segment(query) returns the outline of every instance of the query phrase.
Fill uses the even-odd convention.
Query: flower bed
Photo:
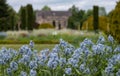
[[[108,39],[106,39],[102,36],[100,36],[96,43],[93,43],[90,39],[86,38],[83,42],[81,42],[79,47],[77,48],[65,41],[61,39],[60,38],[60,43],[55,46],[52,50],[47,49],[41,50],[43,51],[37,52],[38,51],[34,49],[34,42],[30,41],[30,44],[28,45],[24,45],[18,50],[2,48],[0,51],[0,76],[70,76],[112,76],[119,76],[120,74],[120,45],[119,45],[116,43],[111,35],[109,35]]]

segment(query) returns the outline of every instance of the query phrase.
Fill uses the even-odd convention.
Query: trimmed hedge
[[[39,25],[39,29],[45,29],[50,28],[54,28],[54,26],[48,23],[43,23]]]
[[[28,40],[24,41],[11,40],[0,40],[0,44],[28,44],[30,42]],[[34,40],[33,41],[37,44],[58,44],[60,42],[58,41],[51,41],[53,40],[49,41],[45,41],[41,40],[43,41],[38,40],[40,41]]]
[[[108,18],[104,16],[100,16],[99,19],[99,27],[98,25],[99,29],[100,30],[101,30],[105,32],[105,33],[109,32],[108,28],[109,30],[108,22]],[[83,23],[82,30],[94,30],[93,23],[93,16],[90,17]]]
[[[119,15],[120,11],[120,1],[118,2],[117,3],[117,4],[114,10],[111,12],[110,17],[110,32],[119,43],[120,43],[120,13]]]

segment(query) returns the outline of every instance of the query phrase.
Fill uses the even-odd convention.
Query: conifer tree
[[[99,21],[98,14],[99,16],[98,11],[98,6],[93,6],[93,24],[95,32],[98,32]]]
[[[8,18],[9,18],[8,5],[6,2],[6,0],[0,0],[0,31],[6,31],[7,30],[9,25]]]
[[[35,20],[34,15],[33,9],[31,4],[28,4],[26,7],[26,25],[28,29],[29,30],[33,30],[34,20],[35,22],[34,18]]]
[[[26,8],[22,6],[21,5],[20,12],[20,19],[21,23],[20,28],[23,30],[25,30],[27,26],[26,25]]]

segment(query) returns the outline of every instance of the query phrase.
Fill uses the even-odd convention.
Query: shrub
[[[52,25],[48,23],[43,23],[39,25],[39,29],[45,29],[50,28],[54,28],[53,25]]]

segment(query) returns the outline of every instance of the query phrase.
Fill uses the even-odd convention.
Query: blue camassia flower
[[[30,69],[36,69],[37,67],[37,62],[35,61],[30,61],[29,65]]]
[[[110,34],[108,37],[108,41],[112,43],[113,44],[114,43],[114,39]]]
[[[21,71],[20,74],[20,76],[27,76],[27,73],[23,71]]]
[[[59,61],[60,66],[63,67],[65,64],[66,66],[66,58],[60,58]]]
[[[6,61],[5,63],[3,59],[0,59],[0,65],[2,65],[6,64]]]
[[[83,72],[85,69],[85,64],[81,64],[79,68],[79,70]]]
[[[96,44],[98,45],[93,45],[92,49],[94,54],[96,55],[97,54],[103,54],[105,51],[105,46],[102,44]]]
[[[6,71],[9,76],[12,76],[12,69],[11,68],[7,68]]]
[[[93,42],[89,39],[86,38],[83,42],[85,43],[83,44],[86,44],[88,46],[92,46],[93,44]]]
[[[41,60],[37,61],[39,65],[40,64],[42,66],[47,65],[45,64],[48,59],[49,58],[45,55],[41,55],[40,58],[40,59]]]
[[[84,72],[87,74],[91,73],[90,72],[90,69],[88,68],[86,68]]]
[[[112,64],[108,64],[108,65],[105,69],[105,73],[109,75],[109,74],[113,72],[114,68]]]
[[[60,41],[59,45],[62,47],[67,47],[68,45],[69,44],[62,39],[60,39]]]
[[[120,68],[117,73],[116,71],[116,76],[120,76]]]
[[[30,76],[37,76],[37,72],[35,70],[31,69],[30,72]]]
[[[101,44],[105,42],[105,40],[104,36],[100,35],[102,36],[99,36],[97,43],[97,44]]]
[[[43,56],[47,56],[49,53],[49,49],[45,49],[45,50],[40,51],[40,57],[42,55]]]
[[[64,52],[65,56],[71,55],[72,53],[72,49],[70,48],[65,48]]]
[[[10,68],[14,71],[18,70],[18,64],[16,62],[12,61],[10,64]]]
[[[58,63],[58,61],[50,59],[47,64],[48,67],[52,69],[55,69],[57,67]]]
[[[86,58],[87,56],[88,58],[89,53],[90,55],[90,50],[89,52],[88,48],[85,48],[83,52]]]
[[[65,72],[67,75],[71,75],[72,73],[72,69],[70,68],[65,68]]]
[[[108,53],[113,51],[112,47],[110,46],[106,46],[106,52]]]
[[[68,60],[68,64],[72,65],[72,67],[78,67],[78,65],[79,59],[69,58]]]
[[[27,49],[25,48],[29,46],[26,45],[24,45],[20,47],[19,50],[19,54],[24,54],[26,52],[23,50]]]
[[[81,58],[81,57],[80,53],[74,52],[72,56],[72,58],[77,59]]]
[[[50,53],[49,55],[49,59],[54,60],[59,60],[58,53]]]
[[[82,49],[86,48],[86,44],[83,42],[80,43],[80,48]]]
[[[109,63],[114,64],[112,65],[119,64],[120,62],[120,54],[116,54],[118,55],[113,55],[113,57],[109,59]]]
[[[26,55],[27,55],[31,56],[33,53],[31,49],[31,48],[28,47],[28,45],[23,45],[19,50],[19,54]]]
[[[19,59],[18,63],[22,63],[22,64],[26,65],[30,62],[31,58],[31,57],[27,55],[23,55],[21,59]]]
[[[49,59],[47,65],[49,68],[55,69],[57,67],[59,60],[58,54],[56,53],[50,53],[49,55]]]
[[[118,45],[114,50],[114,52],[116,52],[120,53],[120,45]]]
[[[55,46],[52,50],[53,53],[59,53],[60,51],[59,45],[55,45]]]
[[[7,50],[6,48],[2,48],[2,50],[0,52],[0,64],[5,64],[11,60],[14,56],[14,53],[10,50],[9,49]]]
[[[34,47],[34,43],[31,39],[29,45],[32,49]]]

